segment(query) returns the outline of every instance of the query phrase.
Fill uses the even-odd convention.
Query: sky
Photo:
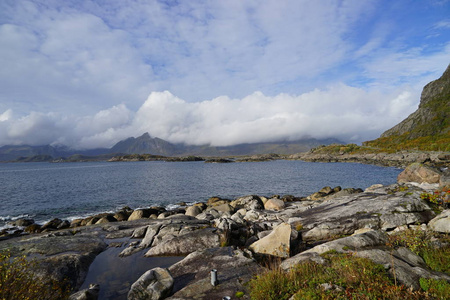
[[[355,143],[376,138],[417,109],[423,85],[440,77],[450,62],[450,0],[309,0],[217,0],[213,1],[141,0],[0,0],[0,145],[64,145],[77,149],[110,147],[122,139],[140,136],[145,132],[173,143],[220,146],[268,141],[295,141],[306,137],[333,138]]]

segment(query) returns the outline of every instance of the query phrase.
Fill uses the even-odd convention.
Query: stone
[[[289,257],[290,253],[290,246],[291,226],[287,223],[282,223],[273,229],[272,233],[250,245],[249,249],[256,253],[261,254],[270,255],[284,258]]]
[[[174,281],[168,270],[159,267],[150,270],[144,273],[137,281],[133,283],[127,297],[128,300],[154,300],[165,299],[172,291]]]
[[[443,211],[437,216],[428,223],[429,228],[430,228],[434,231],[445,233],[450,233],[450,209],[448,209]]]
[[[280,266],[283,270],[287,271],[294,268],[299,264],[307,262],[313,262],[317,263],[322,264],[326,263],[326,260],[316,252],[311,252],[307,253],[301,253],[285,260],[280,264]]]
[[[155,246],[151,247],[145,255],[146,257],[153,256],[175,256],[186,255],[197,250],[199,250],[214,247],[219,247],[222,238],[222,233],[218,229],[212,228],[206,228],[197,230],[165,240],[161,241]]]
[[[214,206],[214,209],[220,213],[220,212],[225,213],[231,214],[234,213],[234,209],[230,204],[226,203],[223,204]]]
[[[319,193],[321,193],[325,195],[328,195],[334,192],[332,188],[328,186],[325,186],[327,187],[323,187],[320,191],[319,189]]]
[[[89,288],[77,292],[69,296],[69,300],[97,300],[99,295],[100,286],[97,284],[90,284]]]
[[[279,199],[273,198],[267,201],[264,206],[264,209],[268,210],[272,210],[276,211],[281,210],[285,208],[285,202]]]
[[[399,174],[397,178],[398,183],[416,182],[420,184],[424,183],[433,184],[439,183],[441,175],[438,171],[419,163],[414,163],[409,165],[406,169]]]
[[[254,260],[249,252],[231,247],[217,247],[193,252],[177,263],[168,268],[174,279],[173,295],[167,298],[168,300],[183,299],[196,299],[200,300],[221,299],[227,295],[235,299],[236,292],[244,292],[245,295],[249,295],[249,288],[246,283],[251,280],[254,275],[263,272],[263,268]],[[214,286],[211,283],[210,271],[216,268],[217,272],[218,285]]]
[[[248,210],[259,210],[263,208],[264,204],[260,197],[255,195],[248,195],[250,196],[246,196],[238,198],[230,203],[230,205],[234,208],[238,210],[239,209],[244,208]]]
[[[208,205],[206,206],[214,206],[218,205],[227,204],[229,203],[229,200],[224,199],[217,197],[213,197],[209,198],[206,204]]]
[[[150,215],[147,210],[141,209],[137,209],[132,212],[128,219],[128,221],[137,220],[139,219],[148,218]]]
[[[41,227],[41,231],[43,231],[47,229],[51,229],[56,230],[61,223],[62,223],[62,220],[58,218],[56,218],[48,222]]]
[[[28,226],[34,224],[34,220],[29,218],[22,218],[13,221],[9,221],[7,224],[11,226],[27,227]]]
[[[409,192],[397,193],[376,194],[369,192],[362,192],[327,200],[309,209],[291,213],[289,217],[292,218],[299,217],[303,226],[302,233],[302,240],[307,241],[317,241],[326,240],[337,236],[353,234],[357,230],[363,228],[390,230],[402,225],[421,224],[429,222],[436,215],[424,201],[420,199],[420,192],[408,193]]]
[[[187,206],[186,212],[185,214],[189,216],[191,216],[195,217],[201,213],[202,212],[202,208],[199,206],[189,206],[188,208]]]

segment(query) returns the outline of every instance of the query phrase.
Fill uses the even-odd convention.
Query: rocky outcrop
[[[450,157],[438,152],[414,152],[405,150],[400,152],[392,153],[379,152],[363,153],[317,153],[313,151],[305,153],[300,153],[288,156],[288,159],[308,161],[311,162],[353,162],[386,166],[405,167],[413,163],[427,163],[435,166],[446,167],[450,166]]]

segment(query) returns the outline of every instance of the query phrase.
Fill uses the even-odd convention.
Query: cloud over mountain
[[[418,94],[406,91],[384,95],[378,92],[369,92],[342,84],[338,84],[325,90],[315,90],[298,96],[282,94],[272,97],[256,92],[241,99],[234,99],[224,96],[200,102],[189,102],[177,97],[169,92],[153,92],[135,113],[122,104],[101,111],[92,116],[78,117],[70,117],[53,113],[33,113],[16,119],[10,109],[0,116],[0,139],[3,144],[64,144],[76,148],[109,147],[122,139],[148,132],[155,137],[159,137],[173,143],[181,143],[199,145],[227,146],[242,143],[249,143],[299,139],[304,137],[325,138],[332,137],[357,142],[375,137],[385,128],[393,125],[410,113],[418,99]]]

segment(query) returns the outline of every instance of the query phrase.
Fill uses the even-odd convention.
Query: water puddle
[[[146,271],[156,267],[166,268],[183,259],[185,257],[144,257],[145,252],[149,250],[146,249],[127,257],[119,257],[119,254],[127,245],[128,238],[124,239],[120,239],[108,240],[110,246],[124,243],[119,247],[110,247],[96,257],[90,267],[85,281],[80,289],[88,288],[90,284],[96,283],[100,285],[100,289],[99,300],[126,300],[128,291],[133,283]]]

